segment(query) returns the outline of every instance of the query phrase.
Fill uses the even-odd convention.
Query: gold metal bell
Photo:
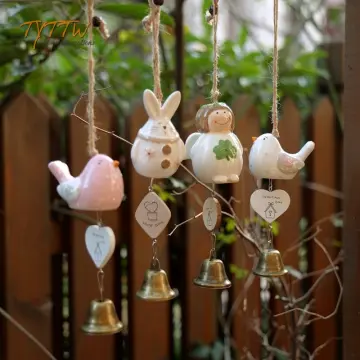
[[[211,257],[211,258],[203,261],[200,272],[200,275],[196,278],[193,281],[195,285],[202,287],[214,289],[225,289],[231,287],[231,283],[226,274],[224,265],[222,261]]]
[[[82,327],[82,330],[86,333],[90,335],[109,335],[114,334],[120,332],[123,328],[123,324],[119,320],[115,308],[114,303],[108,299],[102,300],[93,300],[91,303],[88,315],[88,319]]]
[[[160,268],[160,264],[158,260],[154,259],[151,264],[150,268],[146,271],[144,280],[142,284],[141,288],[136,295],[140,298],[147,301],[153,301],[157,302],[170,300],[178,296],[178,292],[176,289],[172,289],[169,284],[167,275],[165,271]]]
[[[284,267],[280,252],[274,249],[266,249],[261,253],[257,264],[253,271],[254,274],[263,277],[276,277],[281,276],[287,273],[287,271]]]

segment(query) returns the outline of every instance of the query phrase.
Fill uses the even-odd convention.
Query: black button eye
[[[216,113],[217,114],[219,114],[218,110]]]

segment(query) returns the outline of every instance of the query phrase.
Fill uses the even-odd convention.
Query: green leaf
[[[121,17],[141,21],[144,17],[148,15],[149,11],[149,8],[147,4],[133,4],[105,3],[97,4],[96,9],[100,11],[108,12],[113,14],[121,16]],[[161,23],[173,27],[174,25],[174,19],[168,14],[164,12],[161,12]]]
[[[210,346],[206,345],[198,345],[190,352],[190,356],[194,358],[201,359],[208,359],[211,354],[212,350]]]
[[[226,218],[225,219],[226,224],[225,228],[227,232],[232,232],[234,231],[236,227],[236,223],[234,219],[228,217]]]
[[[249,33],[248,30],[247,26],[243,26],[240,31],[238,40],[238,44],[242,50],[248,38]]]
[[[235,275],[236,279],[240,280],[245,278],[248,274],[250,272],[246,269],[241,268],[234,264],[230,264],[230,272]]]
[[[211,359],[214,360],[221,360],[223,359],[224,351],[224,346],[222,342],[218,341],[216,341],[213,346],[211,352]]]
[[[0,55],[1,53],[0,62],[0,66],[12,61],[12,60],[22,58],[28,52],[25,50],[21,49],[14,46],[12,47],[1,44],[0,47]]]
[[[279,230],[280,226],[279,222],[275,221],[271,224],[272,230],[272,232],[274,236],[278,236],[279,234]]]
[[[235,234],[224,234],[223,232],[219,232],[217,235],[217,239],[218,241],[228,245],[233,243],[235,242],[237,238],[236,238]]]

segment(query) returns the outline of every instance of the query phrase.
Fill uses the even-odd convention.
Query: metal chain
[[[154,261],[158,260],[157,255],[157,239],[153,239],[152,244],[152,251],[153,255],[152,260]]]
[[[104,284],[104,271],[101,269],[100,269],[97,274],[98,285],[100,294],[100,301],[103,301]]]
[[[210,259],[212,259],[216,258],[216,239],[217,241],[216,234],[213,232],[211,232],[212,242],[212,247],[210,251]]]
[[[268,231],[268,243],[270,250],[273,246],[273,235],[272,226],[273,225],[269,224]]]
[[[273,189],[273,184],[272,179],[269,179],[269,185],[268,190],[271,192]]]

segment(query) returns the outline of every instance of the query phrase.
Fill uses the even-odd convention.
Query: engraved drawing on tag
[[[104,244],[106,242],[102,241],[98,241],[97,240],[96,245],[94,252],[94,260],[97,261],[97,262],[102,260],[102,252],[100,244]]]
[[[157,212],[158,208],[158,204],[154,201],[152,202],[146,202],[144,203],[144,207],[147,211],[147,217],[148,221],[150,221],[154,222],[158,221],[158,214]]]
[[[213,212],[213,208],[212,210],[211,207],[209,207],[206,209],[208,213],[206,214],[208,214],[207,217],[207,223],[210,228],[213,224],[212,216],[211,216]]]
[[[171,217],[170,210],[162,199],[154,192],[149,192],[143,199],[139,205],[135,213],[136,220],[146,233],[152,238],[156,238],[166,227]]]
[[[274,208],[274,204],[273,202],[269,202],[267,207],[264,212],[266,218],[269,219],[273,219],[275,218],[275,214],[277,213],[276,209]]]

